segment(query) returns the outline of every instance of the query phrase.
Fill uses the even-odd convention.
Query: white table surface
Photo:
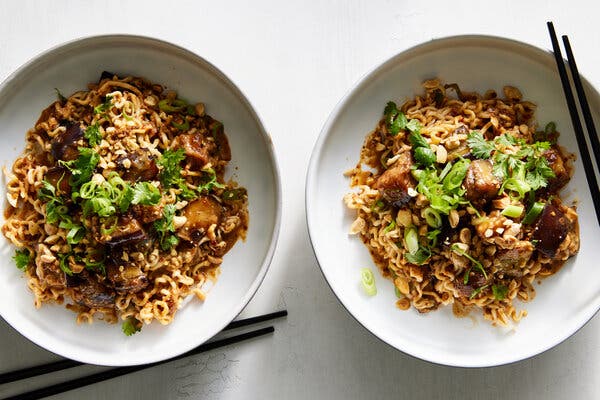
[[[325,282],[312,252],[305,223],[304,180],[312,147],[330,111],[359,78],[384,59],[415,44],[442,36],[477,33],[505,36],[545,48],[550,48],[545,22],[552,19],[559,33],[569,33],[580,70],[596,87],[600,87],[600,27],[598,23],[600,3],[591,1],[422,1],[212,1],[0,1],[0,80],[43,50],[78,37],[108,33],[132,33],[160,38],[188,48],[217,65],[248,95],[262,117],[274,143],[280,166],[283,188],[283,217],[279,244],[266,279],[241,316],[265,313],[284,307],[290,311],[288,318],[275,323],[276,332],[271,336],[186,359],[56,396],[65,399],[239,399],[369,398],[466,399],[600,399],[600,317],[596,317],[570,339],[537,357],[510,365],[484,369],[464,369],[439,366],[410,357],[382,343],[362,327],[345,311]],[[53,360],[58,357],[32,344],[0,319],[0,373]],[[104,369],[87,366],[41,378],[0,387],[1,397]]]

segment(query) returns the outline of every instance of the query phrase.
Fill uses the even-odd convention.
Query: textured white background
[[[589,1],[409,1],[169,1],[0,1],[0,80],[43,50],[74,38],[105,33],[130,33],[157,37],[190,49],[217,65],[244,91],[262,117],[274,141],[283,180],[283,219],[279,245],[266,280],[242,315],[248,316],[286,307],[290,313],[288,319],[277,322],[274,335],[67,393],[55,398],[74,399],[156,399],[321,398],[514,399],[600,399],[600,320],[597,316],[569,340],[534,358],[506,366],[484,369],[461,369],[433,365],[402,354],[379,341],[352,319],[338,302],[321,275],[309,243],[304,212],[304,179],[312,147],[331,109],[362,75],[390,56],[417,43],[444,36],[475,33],[505,36],[545,48],[550,48],[545,22],[552,19],[559,33],[569,34],[581,71],[596,87],[600,87],[600,28],[597,17],[600,13],[600,3]],[[30,343],[0,319],[0,372],[52,360],[57,357]],[[0,388],[0,397],[101,370],[93,366],[81,368]]]

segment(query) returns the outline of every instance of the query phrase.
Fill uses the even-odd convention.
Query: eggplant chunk
[[[102,243],[107,244],[110,246],[120,246],[146,239],[147,236],[142,226],[137,219],[127,215],[119,217],[113,232],[108,235],[100,237],[98,241]]]
[[[61,166],[56,166],[48,169],[45,176],[45,180],[46,180],[56,188],[57,188],[60,193],[66,194],[70,194],[71,190],[70,181],[71,175],[70,171],[65,168]]]
[[[178,236],[188,241],[195,242],[202,237],[202,233],[207,231],[212,224],[218,224],[221,218],[223,212],[223,208],[217,201],[210,197],[206,196],[203,196],[190,203],[183,209],[182,216],[186,218],[186,221],[178,232]]]
[[[544,256],[549,258],[553,258],[560,245],[564,240],[569,232],[573,227],[572,221],[555,205],[548,203],[545,207],[535,226],[532,238],[538,251]]]
[[[410,152],[406,152],[401,154],[397,161],[378,178],[374,187],[380,191],[384,200],[393,205],[400,208],[407,204],[411,200],[411,196],[407,193],[409,188],[414,188],[415,182],[411,172],[412,160]]]
[[[134,152],[121,156],[117,158],[117,165],[122,172],[122,176],[125,180],[132,181],[150,181],[155,179],[159,172],[158,167],[154,158],[147,149],[142,148]]]
[[[92,308],[113,308],[115,304],[115,292],[97,281],[97,277],[84,270],[79,275],[81,281],[77,287],[73,289],[72,296],[73,300],[79,304]]]
[[[569,182],[570,178],[570,174],[566,167],[563,159],[559,151],[553,148],[544,152],[543,155],[546,159],[555,176],[549,180],[547,190],[552,193],[557,192]]]
[[[474,205],[479,206],[483,206],[496,196],[501,186],[500,182],[497,177],[493,174],[492,163],[488,160],[475,160],[469,164],[463,184],[466,190],[466,197]]]
[[[496,252],[493,259],[493,265],[506,274],[510,276],[515,276],[519,277],[522,276],[522,269],[533,254],[534,248],[530,241],[519,241],[510,249],[503,249]]]
[[[79,155],[77,141],[83,137],[83,131],[78,123],[70,123],[66,126],[66,130],[53,139],[51,145],[51,154],[55,159],[68,161],[76,159]]]
[[[132,264],[124,265],[118,265],[120,264],[111,262],[106,265],[106,271],[107,277],[112,286],[117,292],[136,293],[148,286],[149,282],[146,274],[141,271],[140,267]]]
[[[64,272],[59,268],[59,261],[45,244],[40,243],[37,245],[35,262],[36,268],[36,274],[43,285],[50,287],[65,287],[67,283]]]
[[[209,160],[210,155],[208,146],[203,140],[202,135],[195,133],[191,133],[187,134],[182,134],[177,137],[174,142],[174,146],[177,148],[183,148],[187,159],[196,168],[202,168]]]

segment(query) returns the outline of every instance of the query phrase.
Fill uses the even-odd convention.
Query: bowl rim
[[[109,42],[115,42],[115,45],[128,45],[135,44],[155,51],[168,50],[176,57],[180,57],[193,64],[208,71],[211,75],[223,83],[231,92],[246,108],[256,125],[258,131],[264,142],[272,167],[275,209],[272,232],[269,239],[269,245],[262,259],[260,268],[249,288],[236,307],[232,308],[224,322],[216,328],[213,336],[220,332],[242,312],[255,295],[264,280],[272,261],[280,235],[282,212],[282,194],[280,170],[273,142],[258,111],[241,88],[228,76],[215,65],[204,57],[179,45],[164,40],[149,36],[133,34],[103,34],[83,36],[59,43],[45,50],[39,52],[18,67],[5,78],[0,84],[0,94],[9,89],[18,90],[18,81],[20,76],[30,73],[44,64],[46,60],[61,52],[75,51],[78,47],[85,50],[100,45],[105,45]],[[132,362],[104,362],[98,363],[84,356],[66,354],[52,344],[48,345],[29,332],[24,332],[16,328],[13,319],[0,315],[11,327],[32,342],[45,349],[59,355],[78,361],[97,365],[114,366],[130,366],[162,361],[184,353],[208,341],[210,337],[203,341],[190,343],[186,346],[179,347],[177,351],[161,356],[162,352],[158,352],[143,359]]]
[[[559,345],[572,336],[589,323],[600,310],[600,302],[595,311],[591,313],[581,325],[569,330],[555,342],[544,346],[536,347],[534,351],[525,352],[515,359],[497,360],[490,362],[481,361],[477,362],[461,363],[456,360],[442,360],[418,354],[418,352],[396,346],[389,337],[382,338],[370,328],[368,323],[353,314],[349,306],[343,302],[334,289],[319,258],[317,247],[314,237],[315,227],[311,223],[312,207],[311,200],[316,192],[317,166],[321,158],[324,143],[329,136],[332,128],[349,102],[378,75],[399,62],[404,58],[408,59],[437,50],[445,43],[456,42],[462,45],[468,42],[473,45],[484,43],[493,43],[502,47],[510,46],[513,51],[518,49],[518,54],[535,55],[539,60],[546,59],[549,65],[554,65],[552,52],[522,41],[495,35],[471,34],[445,36],[422,42],[401,50],[378,62],[359,78],[341,98],[330,113],[321,130],[313,147],[305,179],[305,214],[311,248],[321,272],[331,291],[350,316],[375,337],[392,348],[410,356],[434,364],[454,367],[471,368],[485,368],[513,364],[539,355]],[[584,86],[593,87],[585,77],[581,76]]]

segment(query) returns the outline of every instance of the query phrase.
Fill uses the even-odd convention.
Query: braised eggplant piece
[[[73,290],[72,297],[74,301],[90,308],[113,308],[115,304],[115,292],[99,282],[96,277],[85,270],[78,274],[81,279],[81,283]]]
[[[116,224],[113,231],[109,235],[101,237],[99,241],[110,246],[121,246],[148,238],[142,226],[138,221],[138,220],[128,215],[118,216]]]
[[[59,260],[54,256],[52,252],[45,244],[39,243],[37,246],[35,259],[36,273],[42,284],[49,287],[65,287],[66,283],[65,273],[59,268]]]
[[[201,135],[193,133],[183,134],[176,137],[174,141],[176,148],[183,148],[187,159],[195,169],[199,169],[209,162],[209,149]]]
[[[569,232],[572,228],[572,223],[558,207],[552,204],[547,203],[538,220],[532,236],[532,240],[535,244],[536,249],[544,256],[550,258],[554,257],[560,245],[564,240]]]
[[[129,154],[119,156],[116,161],[118,167],[122,172],[123,179],[130,181],[149,181],[153,180],[157,177],[159,170],[154,157],[150,153],[147,149],[142,148]]]
[[[136,293],[148,286],[149,282],[147,275],[143,272],[139,266],[129,263],[129,264],[109,262],[106,266],[106,276],[111,285],[117,292]]]
[[[76,159],[79,154],[77,142],[83,137],[83,131],[78,123],[67,123],[65,131],[58,135],[52,140],[51,147],[51,153],[54,158],[58,160],[70,161]]]
[[[220,220],[223,210],[222,206],[215,200],[208,196],[201,196],[201,197],[188,204],[184,209],[182,215],[186,218],[186,222],[177,233],[181,238],[193,242],[198,241],[202,236],[203,232],[206,232],[212,224],[218,224]]]
[[[222,160],[229,161],[231,160],[231,152],[227,137],[226,137],[223,124],[211,118],[211,121],[209,125],[209,128],[212,133],[214,141],[215,141],[217,157]]]
[[[379,177],[374,187],[380,190],[383,198],[388,203],[400,208],[407,204],[412,198],[408,193],[408,188],[414,188],[416,185],[411,173],[412,160],[410,152],[406,152],[401,154],[397,161]]]
[[[153,222],[163,217],[163,206],[159,204],[154,206],[148,205],[136,205],[131,208],[131,212],[134,217],[143,224],[148,224]]]
[[[495,253],[493,260],[493,265],[506,274],[512,276],[522,276],[522,269],[531,257],[534,250],[532,243],[528,241],[517,241],[513,248],[500,250]]]
[[[547,160],[550,167],[554,173],[555,177],[550,179],[548,183],[547,190],[550,192],[557,192],[569,182],[570,176],[569,172],[566,167],[563,159],[559,151],[559,150],[553,148],[544,152],[543,155]]]
[[[49,182],[53,186],[58,189],[61,194],[71,194],[71,187],[70,182],[71,174],[69,170],[61,166],[55,166],[48,169],[45,176],[45,180]]]
[[[492,199],[496,197],[501,185],[500,181],[498,179],[493,173],[492,163],[488,160],[474,160],[469,165],[463,184],[466,190],[466,197],[473,205],[481,207],[488,203]]]

